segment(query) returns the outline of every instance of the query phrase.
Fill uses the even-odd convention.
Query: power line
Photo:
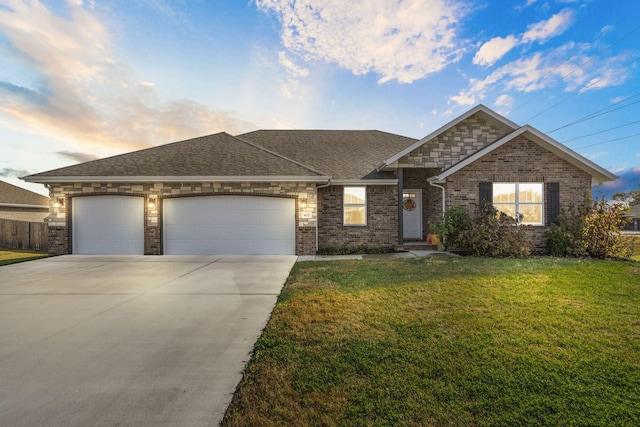
[[[617,73],[640,59],[640,57],[636,57],[635,59],[629,62],[623,66],[600,78],[594,81],[577,92],[565,98],[553,105],[526,120],[525,122],[528,122],[554,108],[572,98],[582,93],[588,89],[594,86],[608,77],[612,75]]]
[[[581,136],[577,137],[567,140],[564,141],[563,144],[569,142],[584,138],[595,135],[607,132],[613,130],[629,126],[638,123],[640,123],[640,120],[638,120],[633,122],[618,126],[600,131],[586,135]]]
[[[626,101],[635,97],[640,96],[640,92],[631,96],[619,101],[588,115],[574,121],[565,125],[546,132],[548,134],[552,133],[557,131],[591,119],[631,106],[640,103],[640,101],[636,101],[632,103],[619,107],[609,111],[604,111],[613,107],[614,106]]]
[[[580,147],[575,148],[574,150],[576,150],[591,147],[608,143],[617,141],[634,137],[639,136],[640,136],[640,133],[639,133],[627,136],[609,140],[605,141]]]
[[[569,73],[562,75],[547,87],[552,87],[574,72],[592,62],[600,56],[596,55],[594,57],[571,70]],[[617,40],[606,48],[598,52],[600,55],[609,50],[640,29],[640,25]],[[541,77],[540,81],[551,74],[560,67],[569,61],[570,59],[575,57],[590,47],[589,44],[581,49],[578,53],[570,57],[556,66]],[[526,101],[512,109],[512,112],[527,104],[541,95],[545,91],[541,91],[536,95],[530,98]],[[591,43],[599,39],[603,34],[601,33],[592,40]],[[617,22],[623,21],[621,20]]]

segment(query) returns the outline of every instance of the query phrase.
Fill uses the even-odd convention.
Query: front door
[[[403,199],[402,203],[403,211],[403,239],[422,239],[422,190],[417,190],[405,189],[403,192]]]

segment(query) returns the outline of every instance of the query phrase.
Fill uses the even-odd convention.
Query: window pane
[[[506,202],[515,203],[516,199],[516,185],[509,183],[493,183],[493,202],[496,203]]]
[[[494,206],[498,211],[503,213],[514,219],[515,219],[516,213],[515,215],[516,209],[514,208],[516,208],[515,204],[494,204]]]
[[[351,225],[366,225],[365,211],[365,207],[360,207],[344,206],[344,224]]]
[[[543,192],[541,183],[520,183],[519,186],[519,203],[542,203],[542,192]]]
[[[542,205],[520,205],[520,212],[524,217],[522,221],[523,224],[542,225]]]
[[[365,187],[344,187],[344,204],[366,204],[366,191]]]

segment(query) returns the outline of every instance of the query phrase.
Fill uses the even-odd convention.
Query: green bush
[[[496,209],[489,205],[484,209],[472,215],[463,206],[457,205],[449,208],[435,221],[430,223],[431,230],[443,237],[445,247],[477,256],[502,257],[527,257],[531,252],[532,244],[524,226],[516,224],[514,219],[500,213]]]
[[[520,258],[525,257],[531,254],[533,244],[526,231],[525,226],[518,225],[514,219],[502,213],[500,213],[493,207],[488,204],[486,208],[476,213],[473,219],[472,227],[464,233],[462,237],[461,246],[466,248],[473,255],[479,256],[500,257],[513,257]]]
[[[460,205],[455,205],[446,209],[444,213],[439,216],[436,220],[429,223],[430,230],[438,235],[446,248],[451,248],[460,247],[464,234],[472,227],[473,221],[467,209]]]
[[[356,247],[335,247],[331,246],[319,248],[318,253],[320,255],[343,255],[366,254],[380,254],[392,252],[391,248],[387,247],[371,246],[361,245]]]
[[[579,207],[570,209],[569,213],[563,211],[558,218],[557,223],[552,226],[547,238],[546,249],[549,254],[556,256],[565,256],[603,258],[627,258],[630,254],[630,242],[622,237],[621,232],[628,220],[623,216],[628,208],[620,203],[608,203],[603,199],[592,201],[588,201]]]

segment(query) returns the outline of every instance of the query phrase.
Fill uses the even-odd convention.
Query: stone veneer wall
[[[547,216],[547,182],[559,182],[560,188],[560,207],[577,206],[590,196],[591,190],[591,176],[587,173],[529,140],[525,136],[520,136],[457,172],[447,178],[446,186],[446,203],[448,207],[457,204],[467,206],[473,211],[479,206],[479,182],[545,182],[545,188],[545,219]],[[528,226],[529,232],[533,237],[536,247],[540,248],[544,246],[548,227],[544,226]]]
[[[396,185],[378,186],[367,186],[367,226],[343,226],[343,186],[336,185],[318,189],[318,208],[322,213],[318,219],[319,231],[319,248],[335,247],[340,248],[344,247],[353,248],[364,245],[371,247],[391,247],[397,243],[398,233],[397,217],[398,213],[397,201],[398,189]]]
[[[298,255],[315,254],[315,230],[317,219],[317,205],[315,183],[204,183],[86,183],[52,184],[50,190],[51,201],[64,197],[64,205],[56,210],[49,218],[49,252],[53,255],[69,254],[69,227],[68,208],[73,197],[97,195],[123,195],[140,196],[145,198],[144,207],[145,240],[144,245],[145,254],[158,256],[161,252],[161,211],[163,198],[172,197],[218,195],[254,195],[298,198],[296,209],[296,250]],[[156,207],[148,208],[149,201],[154,201]],[[306,200],[306,207],[301,207],[301,200]],[[301,218],[304,211],[310,218]]]
[[[398,161],[398,167],[405,168],[446,168],[469,156],[482,148],[506,135],[504,131],[492,126],[482,119],[473,116],[463,121],[405,156]]]

